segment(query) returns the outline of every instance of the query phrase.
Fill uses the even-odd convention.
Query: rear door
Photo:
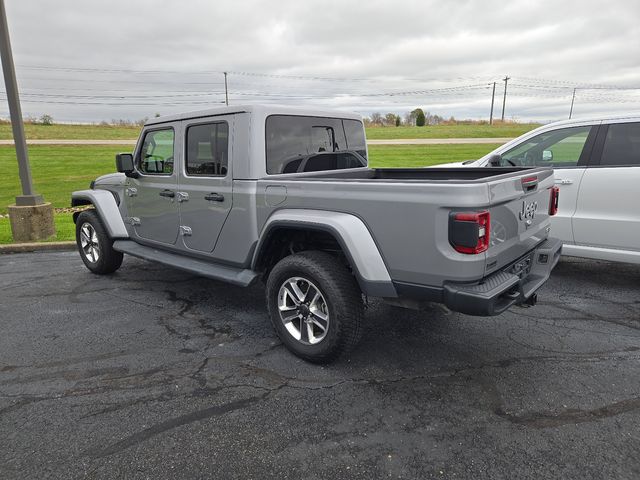
[[[582,180],[577,201],[577,207],[573,220],[573,227],[576,244],[598,247],[640,251],[640,215],[638,207],[640,203],[640,121],[630,121],[603,125],[599,133],[594,150],[594,164],[587,169]]]
[[[183,166],[180,170],[179,185],[180,219],[180,228],[183,238],[184,245],[187,249],[205,253],[213,252],[224,223],[231,209],[233,197],[232,192],[232,135],[235,118],[231,115],[195,120],[184,122],[185,142]]]

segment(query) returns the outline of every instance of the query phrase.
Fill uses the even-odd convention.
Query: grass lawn
[[[537,124],[508,124],[482,125],[447,125],[416,127],[371,127],[367,129],[367,139],[402,139],[425,138],[507,138],[516,137],[538,126]],[[49,126],[34,124],[26,124],[25,127],[27,139],[93,139],[97,140],[136,139],[141,127],[134,126],[128,127],[101,125],[64,125],[56,124]],[[0,139],[12,139],[11,125],[7,123],[0,123]]]
[[[57,208],[69,207],[71,191],[89,188],[90,181],[101,175],[115,171],[114,154],[123,151],[131,151],[131,146],[101,146],[91,145],[79,146],[67,145],[63,146],[38,145],[28,147],[35,190],[42,195]],[[467,144],[465,145],[377,145],[369,147],[371,167],[419,167],[478,158],[499,146],[486,144]],[[6,214],[8,205],[14,203],[15,197],[21,193],[14,146],[0,146],[0,171],[4,173],[0,177],[0,214]],[[70,213],[61,213],[56,215],[57,237],[50,240],[74,240],[74,227]],[[11,236],[9,218],[0,218],[0,243],[11,243]]]
[[[508,124],[484,125],[445,125],[418,127],[373,127],[367,128],[366,134],[368,139],[403,139],[426,138],[515,138],[541,125],[537,124],[524,124],[506,123]]]
[[[25,124],[25,134],[28,139],[94,139],[103,140],[107,139],[111,140],[122,139],[136,139],[140,131],[140,127],[136,126],[129,127],[125,126],[96,125],[69,125],[55,124],[47,126],[36,124]],[[4,140],[8,140],[13,138],[11,127],[10,123],[0,123],[0,139]]]
[[[377,168],[390,167],[396,168],[407,167],[420,167],[461,161],[473,159],[477,159],[498,147],[501,144],[454,144],[450,145],[369,145],[370,166]]]
[[[54,207],[70,207],[70,193],[75,190],[88,189],[90,181],[103,174],[115,171],[115,153],[131,151],[131,146],[77,146],[71,145],[61,146],[38,145],[29,147],[29,155],[35,191],[43,195],[46,201],[53,203]],[[15,150],[13,146],[0,146],[0,170],[2,174],[0,178],[0,214],[7,213],[7,205],[14,203],[16,195],[21,194]]]

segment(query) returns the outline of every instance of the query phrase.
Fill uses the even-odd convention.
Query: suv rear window
[[[278,115],[272,115],[266,119],[266,157],[268,174],[274,174],[319,171],[361,167],[366,166],[366,143],[362,122],[355,120],[334,118]]]
[[[624,123],[620,124],[611,124],[608,128],[601,160],[601,165],[614,166],[640,166],[640,123]]]

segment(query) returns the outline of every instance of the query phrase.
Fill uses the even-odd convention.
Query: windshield
[[[367,165],[367,157],[366,142],[362,123],[356,120],[333,118],[280,115],[271,115],[266,120],[266,152],[267,174],[275,174],[331,170],[362,167]]]

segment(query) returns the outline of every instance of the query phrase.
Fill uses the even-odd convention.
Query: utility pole
[[[503,80],[505,84],[504,87],[504,92],[502,110],[501,121],[504,122],[505,110],[506,100],[507,88],[507,84],[510,77],[506,76]]]
[[[572,98],[570,111],[569,115],[569,119],[573,118],[572,117],[572,114],[574,106],[574,104],[576,93],[577,88],[574,88],[573,90],[573,94]]]
[[[55,234],[52,204],[44,202],[42,197],[34,192],[28,154],[18,90],[8,28],[7,18],[4,0],[0,0],[0,53],[6,92],[19,170],[19,174],[22,190],[22,195],[16,197],[16,204],[8,207],[13,239],[18,242],[45,239]]]
[[[496,82],[493,82],[492,97],[491,103],[490,118],[489,125],[492,125],[493,121],[494,102],[495,96]]]
[[[227,107],[229,105],[228,94],[227,72],[222,72],[224,73],[225,85],[225,103]]]

